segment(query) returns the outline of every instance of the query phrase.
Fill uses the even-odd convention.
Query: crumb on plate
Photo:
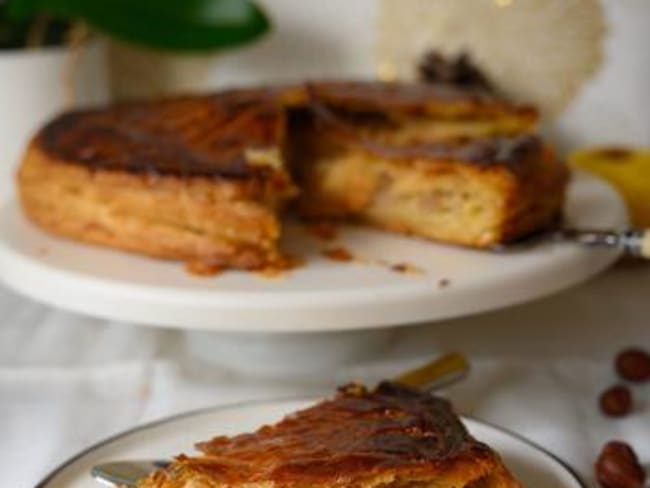
[[[399,263],[391,264],[389,267],[392,271],[403,274],[409,274],[411,275],[422,274],[425,272],[420,268],[412,264],[403,262]]]
[[[326,249],[322,251],[322,255],[331,260],[347,262],[354,260],[354,256],[344,247],[338,246],[339,247],[334,247]]]
[[[325,220],[315,221],[305,223],[305,228],[310,235],[319,239],[326,241],[330,241],[335,240],[338,236],[338,228],[337,224],[331,221]]]

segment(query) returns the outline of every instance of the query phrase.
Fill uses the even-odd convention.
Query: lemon
[[[622,195],[627,205],[633,224],[639,227],[650,227],[650,149],[633,149],[614,147],[602,147],[576,151],[569,156],[569,164],[573,167],[589,171],[609,181]]]

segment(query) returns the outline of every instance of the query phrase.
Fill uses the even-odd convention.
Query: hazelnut
[[[638,348],[629,348],[620,352],[617,356],[615,362],[615,367],[617,372],[621,378],[634,382],[642,382],[650,380],[650,354],[645,350]]]
[[[634,451],[628,444],[618,441],[610,441],[605,445],[600,454],[595,465],[595,469],[597,480],[603,488],[643,488],[646,477],[646,475]]]
[[[631,411],[632,405],[632,395],[630,389],[623,385],[616,385],[602,392],[599,398],[600,409],[605,415],[613,417],[621,417],[626,415]]]

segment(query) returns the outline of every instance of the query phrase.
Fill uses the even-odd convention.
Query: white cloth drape
[[[597,409],[597,394],[617,380],[611,366],[613,355],[623,346],[636,344],[650,348],[650,326],[647,322],[650,301],[643,297],[650,288],[650,267],[621,265],[593,282],[551,298],[498,312],[437,324],[402,329],[395,347],[384,357],[365,364],[347,366],[325,374],[325,380],[279,383],[239,377],[226,371],[201,369],[183,348],[182,333],[134,326],[75,315],[31,302],[0,287],[0,487],[31,488],[43,475],[77,451],[102,438],[140,423],[182,411],[227,402],[284,396],[328,394],[334,385],[352,378],[374,382],[430,358],[436,351],[456,349],[469,353],[474,368],[469,378],[444,392],[455,402],[459,411],[508,428],[532,439],[567,461],[593,484],[592,465],[602,443],[613,438],[630,441],[646,464],[650,462],[650,384],[635,387],[636,410],[626,419],[614,420],[603,417]]]

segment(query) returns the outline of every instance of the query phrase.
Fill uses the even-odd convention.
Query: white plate
[[[65,463],[46,478],[35,488],[97,488],[98,484],[92,480],[89,473],[94,465],[113,460],[136,459],[165,459],[181,452],[191,453],[194,442],[208,439],[217,434],[230,435],[253,430],[262,425],[277,421],[284,415],[312,403],[307,400],[281,400],[270,402],[241,404],[210,409],[177,416],[131,430],[96,444]],[[475,437],[489,445],[502,455],[507,465],[526,488],[584,488],[583,484],[574,472],[560,460],[524,438],[496,427],[471,419],[463,419],[466,426]]]
[[[279,278],[271,279],[244,272],[229,272],[210,278],[191,276],[180,263],[165,262],[59,239],[42,232],[23,217],[17,203],[13,202],[0,209],[0,279],[14,289],[40,301],[91,315],[143,324],[234,331],[329,331],[405,324],[460,316],[519,303],[553,293],[580,282],[603,270],[617,258],[617,251],[584,248],[569,244],[544,243],[520,252],[501,254],[456,248],[369,229],[347,228],[339,239],[354,255],[413,264],[425,271],[421,276],[398,274],[385,266],[331,261],[321,256],[319,251],[326,246],[297,226],[288,228],[288,247],[307,259],[306,265]],[[618,194],[601,180],[578,174],[570,186],[566,212],[567,224],[576,227],[621,228],[626,224],[626,211]],[[438,286],[442,279],[450,281],[447,287]]]

